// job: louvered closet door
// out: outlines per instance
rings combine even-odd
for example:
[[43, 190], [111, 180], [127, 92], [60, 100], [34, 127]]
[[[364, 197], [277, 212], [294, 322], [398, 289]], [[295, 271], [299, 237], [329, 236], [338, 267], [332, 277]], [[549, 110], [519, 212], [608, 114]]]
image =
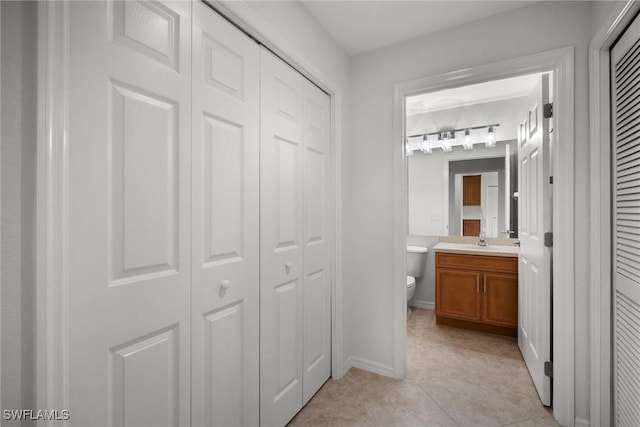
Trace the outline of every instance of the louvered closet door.
[[249, 426], [258, 424], [259, 406], [259, 117], [259, 46], [201, 2], [194, 1], [193, 64], [192, 251], [192, 420], [193, 426]]
[[331, 281], [329, 253], [330, 248], [329, 211], [329, 98], [289, 66], [267, 51], [262, 49], [261, 60], [261, 217], [260, 343], [261, 394], [260, 416], [261, 426], [278, 426], [286, 424], [328, 378], [330, 374], [330, 291]]
[[70, 426], [173, 426], [190, 424], [190, 297], [191, 65], [191, 4], [183, 3], [99, 1], [95, 2], [70, 2], [70, 50], [68, 159], [64, 166], [67, 175], [69, 215], [64, 239], [68, 244], [68, 321], [67, 325], [69, 378], [68, 385]]
[[612, 296], [614, 311], [613, 328], [614, 406], [615, 426], [640, 426], [640, 18], [636, 18], [612, 50], [613, 148], [613, 218], [614, 244], [613, 251], [614, 283]]

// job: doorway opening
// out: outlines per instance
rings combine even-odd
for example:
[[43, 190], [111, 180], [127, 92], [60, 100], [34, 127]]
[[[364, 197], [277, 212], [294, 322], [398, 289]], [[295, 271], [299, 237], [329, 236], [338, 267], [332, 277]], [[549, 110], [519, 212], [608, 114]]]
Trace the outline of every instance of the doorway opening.
[[[433, 192], [440, 193], [440, 203], [429, 203], [430, 207], [441, 210], [420, 215], [421, 224], [414, 223], [418, 210], [410, 200], [411, 185], [410, 181], [411, 165], [415, 156], [427, 156], [443, 150], [450, 156], [458, 156], [457, 160], [470, 159], [482, 147], [486, 150], [500, 150], [503, 163], [502, 182], [506, 188], [505, 174], [513, 175], [511, 158], [523, 145], [523, 135], [529, 137], [536, 128], [542, 126], [541, 113], [535, 121], [530, 110], [526, 112], [528, 121], [516, 119], [511, 144], [499, 144], [510, 137], [503, 137], [506, 127], [487, 116], [467, 125], [461, 121], [452, 124], [436, 123], [432, 129], [411, 129], [409, 102], [413, 99], [448, 90], [458, 90], [466, 86], [523, 76], [545, 74], [549, 76], [548, 91], [552, 94], [555, 110], [548, 130], [553, 130], [553, 139], [563, 144], [550, 143], [548, 150], [555, 162], [547, 161], [548, 177], [554, 176], [554, 186], [548, 190], [547, 223], [535, 222], [535, 234], [540, 240], [545, 232], [554, 232], [554, 250], [547, 257], [556, 267], [550, 275], [557, 284], [559, 280], [568, 285], [560, 289], [547, 289], [544, 299], [548, 301], [548, 313], [538, 317], [548, 320], [548, 328], [551, 335], [551, 318], [555, 319], [553, 326], [553, 340], [548, 339], [548, 361], [538, 356], [540, 372], [544, 374], [545, 362], [554, 361], [553, 366], [546, 364], [547, 373], [552, 373], [555, 381], [553, 399], [548, 394], [542, 400], [553, 407], [554, 417], [561, 423], [573, 419], [573, 283], [573, 231], [571, 226], [573, 181], [573, 49], [561, 49], [555, 51], [462, 70], [402, 83], [395, 86], [394, 136], [402, 142], [395, 151], [396, 171], [395, 264], [396, 284], [406, 278], [407, 244], [416, 246], [415, 233], [421, 227], [433, 246], [439, 242], [439, 238], [464, 227], [463, 218], [451, 219], [452, 203], [455, 209], [455, 174], [431, 171], [442, 184], [431, 187]], [[399, 379], [407, 375], [406, 290], [397, 286], [396, 305], [395, 373]], [[516, 199], [520, 193], [498, 189], [498, 232], [504, 231], [503, 237], [516, 237], [515, 231], [520, 229], [519, 239], [523, 240], [522, 213], [515, 214], [514, 204], [507, 197]], [[487, 227], [496, 232], [485, 215], [490, 209], [475, 206], [460, 215], [479, 215], [480, 225], [479, 241], [486, 237]], [[433, 289], [431, 304], [424, 304], [424, 308], [436, 308], [434, 267], [428, 278], [432, 285], [423, 289]], [[507, 210], [520, 218], [518, 228], [506, 215]], [[454, 187], [452, 201], [442, 199], [450, 186]], [[464, 149], [469, 142], [466, 133], [467, 129], [471, 130], [473, 149]], [[484, 139], [473, 141], [473, 130], [484, 133]], [[542, 183], [543, 173], [526, 175]], [[417, 282], [415, 299], [420, 300], [420, 283]], [[434, 254], [432, 250], [428, 257], [435, 265]], [[474, 288], [486, 287], [475, 282]], [[494, 153], [484, 158], [497, 158]], [[434, 229], [426, 234], [426, 226]], [[544, 101], [537, 106], [544, 109]], [[526, 234], [532, 235], [530, 226]], [[551, 300], [556, 303], [552, 311]], [[515, 162], [522, 165], [522, 158]], [[483, 173], [468, 172], [479, 176]], [[556, 202], [551, 206], [551, 197]], [[518, 205], [522, 210], [522, 199]]]
[[[425, 334], [411, 333], [410, 348], [421, 345], [414, 341], [434, 341], [433, 352], [454, 350], [437, 344], [439, 335], [445, 334], [451, 339], [464, 337], [469, 346], [456, 371], [462, 373], [465, 367], [490, 354], [492, 363], [512, 363], [523, 375], [511, 375], [493, 383], [499, 388], [536, 388], [543, 405], [551, 405], [551, 380], [544, 372], [544, 362], [551, 362], [551, 283], [550, 248], [544, 248], [543, 230], [552, 230], [550, 214], [551, 192], [549, 181], [551, 118], [544, 115], [542, 105], [551, 104], [549, 85], [550, 73], [535, 73], [405, 97], [405, 120], [407, 167], [408, 245], [424, 248], [422, 263], [415, 266], [413, 251], [409, 253], [407, 280], [416, 283], [413, 299], [408, 295], [408, 305], [435, 309], [435, 316], [421, 326], [448, 325], [477, 331], [476, 335], [459, 333], [440, 326]], [[483, 341], [481, 332], [511, 336], [499, 353], [485, 353], [483, 347], [500, 345]], [[415, 371], [421, 361], [409, 352], [408, 376]], [[472, 376], [460, 374], [468, 389], [476, 386]], [[503, 360], [500, 353], [511, 354], [509, 361]], [[535, 401], [535, 393], [528, 393], [526, 397]], [[527, 378], [525, 364], [534, 383]], [[525, 363], [518, 356], [518, 346]], [[509, 396], [502, 403], [508, 404]]]

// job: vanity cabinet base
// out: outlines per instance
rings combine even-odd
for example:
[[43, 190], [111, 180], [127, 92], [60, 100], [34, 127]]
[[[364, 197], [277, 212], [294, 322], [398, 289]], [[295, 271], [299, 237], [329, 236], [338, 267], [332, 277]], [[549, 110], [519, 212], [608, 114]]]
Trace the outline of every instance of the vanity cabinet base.
[[517, 337], [518, 315], [518, 259], [514, 257], [457, 254], [437, 252], [436, 257], [436, 324], [450, 326], [506, 336]]
[[505, 327], [492, 325], [483, 323], [450, 318], [445, 316], [440, 316], [436, 315], [436, 324], [439, 325], [449, 326], [458, 328], [499, 335], [513, 337], [517, 337], [517, 327]]

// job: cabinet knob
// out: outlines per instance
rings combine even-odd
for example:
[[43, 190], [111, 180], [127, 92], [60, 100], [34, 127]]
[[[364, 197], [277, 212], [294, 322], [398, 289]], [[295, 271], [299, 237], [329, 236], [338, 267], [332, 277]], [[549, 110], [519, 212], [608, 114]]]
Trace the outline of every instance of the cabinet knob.
[[229, 288], [231, 284], [229, 280], [222, 280], [220, 283], [220, 289], [224, 291], [225, 291]]
[[290, 261], [289, 261], [285, 263], [285, 269], [287, 274], [289, 274], [293, 265], [294, 264]]

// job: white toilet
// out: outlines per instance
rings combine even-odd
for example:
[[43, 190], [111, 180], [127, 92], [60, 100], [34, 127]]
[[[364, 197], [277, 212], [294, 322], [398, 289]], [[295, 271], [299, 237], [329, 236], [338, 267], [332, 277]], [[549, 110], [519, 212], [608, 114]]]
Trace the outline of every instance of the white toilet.
[[426, 255], [428, 250], [426, 247], [408, 245], [407, 250], [407, 301], [414, 297], [415, 291], [416, 277], [421, 277], [423, 273], [425, 266]]

